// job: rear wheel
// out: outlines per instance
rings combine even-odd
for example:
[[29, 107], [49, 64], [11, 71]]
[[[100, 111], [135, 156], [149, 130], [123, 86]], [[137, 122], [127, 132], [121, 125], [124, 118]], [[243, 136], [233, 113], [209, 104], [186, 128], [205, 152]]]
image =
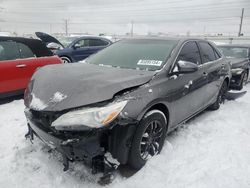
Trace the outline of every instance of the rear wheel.
[[71, 62], [70, 58], [63, 56], [59, 58], [63, 59], [62, 60], [63, 64], [71, 63], [72, 61]]
[[158, 110], [153, 110], [149, 112], [148, 112], [141, 121], [136, 131], [133, 139], [128, 162], [129, 166], [137, 170], [143, 167], [148, 159], [155, 155], [157, 155], [161, 150], [165, 139], [166, 133], [166, 118], [164, 114], [160, 111]]
[[209, 109], [214, 110], [215, 110], [219, 109], [220, 105], [224, 102], [226, 98], [226, 94], [228, 90], [228, 85], [226, 81], [224, 81], [222, 85], [218, 95], [217, 98], [216, 102], [209, 107]]

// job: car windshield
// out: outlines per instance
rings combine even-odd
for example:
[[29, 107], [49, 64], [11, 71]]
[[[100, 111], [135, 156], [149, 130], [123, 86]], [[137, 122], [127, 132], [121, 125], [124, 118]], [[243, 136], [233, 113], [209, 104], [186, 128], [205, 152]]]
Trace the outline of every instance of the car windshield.
[[58, 37], [59, 41], [66, 47], [70, 45], [75, 39], [80, 38], [78, 37]]
[[240, 47], [219, 47], [219, 48], [224, 55], [229, 58], [248, 58], [248, 54], [249, 54], [248, 48]]
[[163, 67], [165, 63], [178, 41], [176, 40], [171, 40], [149, 39], [129, 39], [123, 40], [116, 43], [108, 47], [96, 54], [90, 57], [85, 61], [88, 63], [103, 66], [108, 66], [122, 68], [133, 69], [153, 71], [158, 70]]

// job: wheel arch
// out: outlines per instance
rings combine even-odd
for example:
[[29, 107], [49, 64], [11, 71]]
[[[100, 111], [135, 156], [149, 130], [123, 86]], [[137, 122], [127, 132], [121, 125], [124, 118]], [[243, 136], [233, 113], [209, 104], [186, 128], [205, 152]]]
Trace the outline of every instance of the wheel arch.
[[144, 111], [139, 117], [139, 120], [143, 120], [141, 119], [149, 112], [153, 110], [157, 110], [161, 111], [165, 116], [167, 129], [168, 132], [169, 122], [170, 115], [169, 110], [169, 109], [164, 103], [160, 102], [156, 103], [155, 103], [151, 105], [145, 110]]
[[227, 77], [223, 80], [226, 81], [228, 88], [230, 84], [230, 80], [229, 77]]
[[71, 57], [67, 55], [61, 55], [58, 57], [63, 58], [63, 57], [67, 58], [72, 62], [73, 62]]

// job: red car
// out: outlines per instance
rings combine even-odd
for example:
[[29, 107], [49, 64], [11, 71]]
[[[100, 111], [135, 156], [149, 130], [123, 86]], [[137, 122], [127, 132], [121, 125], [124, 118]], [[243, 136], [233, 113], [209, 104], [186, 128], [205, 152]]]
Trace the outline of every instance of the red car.
[[15, 37], [0, 37], [0, 98], [7, 97], [15, 95], [18, 95], [23, 93], [30, 79], [37, 68], [47, 65], [52, 64], [59, 64], [62, 62], [58, 56], [54, 56], [52, 52], [48, 49], [42, 41], [36, 39], [32, 39]]

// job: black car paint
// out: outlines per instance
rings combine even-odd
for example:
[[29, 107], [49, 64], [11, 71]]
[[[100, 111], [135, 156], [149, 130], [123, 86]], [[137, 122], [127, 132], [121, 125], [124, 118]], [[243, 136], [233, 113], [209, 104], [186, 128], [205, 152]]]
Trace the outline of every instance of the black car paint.
[[232, 73], [232, 78], [230, 82], [230, 89], [234, 89], [239, 90], [241, 89], [240, 85], [241, 85], [242, 74], [237, 74], [236, 73], [235, 69], [241, 70], [241, 73], [243, 73], [245, 70], [248, 74], [248, 81], [249, 79], [250, 61], [250, 45], [240, 44], [233, 44], [229, 45], [218, 45], [219, 49], [220, 47], [237, 48], [244, 48], [248, 49], [248, 58], [228, 58], [229, 62], [230, 61]]
[[36, 57], [40, 57], [53, 56], [53, 54], [45, 45], [42, 41], [35, 39], [19, 37], [6, 37], [0, 36], [0, 41], [12, 41], [21, 43], [27, 45], [32, 51], [36, 56]]
[[[42, 69], [38, 70], [34, 75], [35, 79], [32, 79], [32, 91], [34, 95], [46, 103], [47, 107], [42, 110], [47, 111], [60, 111], [64, 110], [88, 105], [107, 100], [111, 100], [115, 94], [125, 89], [138, 86], [143, 84], [147, 82], [151, 79], [155, 72], [143, 71], [139, 70], [119, 69], [111, 67], [105, 67], [82, 63], [77, 63], [75, 64], [62, 64], [62, 66], [55, 66], [51, 65]], [[54, 104], [50, 103], [51, 96], [58, 91], [62, 93], [68, 97], [59, 103]], [[53, 80], [53, 82], [48, 82], [48, 80]], [[71, 71], [64, 71], [69, 70]], [[62, 74], [60, 73], [65, 72]]]
[[[30, 94], [34, 93], [43, 98], [40, 84], [34, 87], [35, 83], [43, 82], [41, 79], [44, 75], [44, 87], [51, 82], [51, 78], [48, 73], [44, 74], [49, 67], [41, 69], [33, 76], [32, 81], [33, 88], [29, 87], [29, 92], [25, 98], [27, 108], [26, 113], [29, 128], [44, 139], [51, 141], [56, 140], [56, 146], [64, 151], [60, 151], [71, 160], [85, 160], [90, 164], [94, 154], [95, 156], [102, 155], [108, 150], [122, 164], [126, 164], [133, 136], [133, 135], [140, 121], [148, 110], [155, 109], [161, 110], [165, 115], [167, 119], [168, 133], [175, 128], [181, 123], [191, 118], [215, 102], [221, 86], [225, 80], [229, 84], [230, 74], [230, 67], [227, 60], [225, 60], [223, 56], [217, 60], [199, 65], [196, 72], [185, 74], [177, 74], [173, 73], [173, 69], [176, 63], [177, 57], [185, 43], [192, 41], [204, 41], [197, 39], [180, 39], [178, 43], [172, 52], [165, 65], [160, 71], [145, 73], [145, 71], [127, 70], [122, 70], [116, 69], [119, 73], [111, 72], [115, 69], [111, 67], [102, 67], [107, 73], [115, 73], [117, 82], [112, 89], [112, 84], [108, 89], [111, 91], [105, 91], [105, 86], [97, 91], [97, 95], [98, 100], [93, 100], [91, 105], [86, 99], [79, 100], [81, 98], [88, 97], [92, 98], [92, 92], [88, 94], [88, 90], [72, 90], [78, 84], [67, 86], [63, 84], [66, 80], [61, 82], [57, 77], [53, 78], [54, 83], [53, 87], [67, 89], [72, 86], [71, 90], [72, 94], [68, 97], [76, 97], [75, 93], [80, 96], [77, 104], [71, 105], [69, 101], [64, 106], [59, 103], [50, 108], [50, 106], [45, 112], [30, 108], [28, 99]], [[91, 133], [91, 136], [81, 136], [81, 132], [63, 132], [57, 131], [50, 126], [50, 123], [62, 114], [75, 108], [87, 106], [101, 106], [110, 102], [119, 100], [128, 100], [128, 102], [118, 118], [107, 127], [96, 129], [91, 129], [86, 133]], [[88, 150], [81, 147], [89, 144], [93, 135], [99, 141], [92, 143], [93, 154], [85, 151]], [[58, 71], [57, 76], [61, 71], [65, 75], [70, 70], [70, 66], [61, 67], [57, 66]], [[109, 82], [108, 77], [97, 77], [95, 84]], [[131, 80], [119, 78], [119, 74], [124, 72], [129, 75], [134, 76]], [[80, 64], [77, 67], [79, 70], [82, 66], [82, 73], [89, 65]], [[54, 91], [45, 95], [48, 95], [43, 99], [47, 100]], [[79, 82], [86, 80], [89, 78], [80, 77]], [[69, 141], [66, 148], [61, 144]], [[72, 135], [77, 141], [71, 143]], [[104, 95], [109, 92], [108, 98]], [[52, 66], [51, 71], [56, 70]], [[47, 93], [51, 87], [45, 90]], [[101, 68], [96, 66], [97, 71]], [[72, 66], [72, 71], [76, 68]], [[38, 118], [35, 114], [40, 114]], [[65, 77], [71, 80], [71, 77]], [[120, 86], [116, 89], [117, 84]], [[213, 44], [209, 44], [215, 48]], [[71, 98], [68, 100], [75, 100]]]

